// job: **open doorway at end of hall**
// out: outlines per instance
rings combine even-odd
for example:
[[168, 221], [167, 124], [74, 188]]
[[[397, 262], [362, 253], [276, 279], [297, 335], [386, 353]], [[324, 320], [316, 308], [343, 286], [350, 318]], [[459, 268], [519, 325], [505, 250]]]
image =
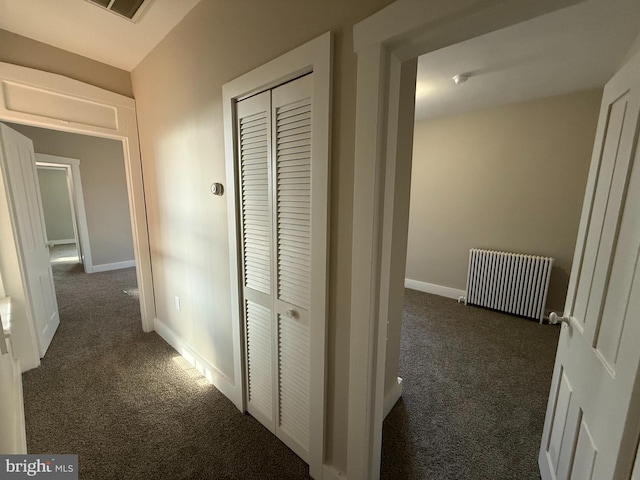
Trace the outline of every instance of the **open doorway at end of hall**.
[[[76, 244], [79, 248], [80, 259], [88, 273], [114, 270], [135, 266], [129, 202], [122, 144], [120, 141], [5, 122], [8, 126], [29, 138], [34, 144], [44, 218], [49, 246]], [[59, 250], [69, 250], [68, 246]]]
[[[74, 201], [73, 179], [70, 165], [48, 162], [39, 153], [36, 157], [36, 165], [45, 226], [45, 231], [52, 265], [60, 263], [81, 263], [80, 246], [78, 230], [78, 224], [80, 220]], [[86, 216], [83, 221], [86, 223]]]
[[[60, 320], [63, 324], [66, 317], [77, 310], [78, 302], [91, 305], [105, 291], [80, 297], [74, 293], [78, 288], [77, 281], [89, 286], [96, 281], [84, 275], [100, 272], [132, 270], [127, 276], [127, 285], [118, 286], [118, 295], [128, 295], [138, 300], [139, 296], [136, 278], [130, 211], [122, 142], [114, 140], [23, 125], [3, 122], [8, 127], [31, 141], [35, 152], [37, 197], [42, 217], [43, 229], [51, 266], [51, 277], [55, 287]], [[55, 335], [48, 334], [46, 341], [39, 339], [42, 357]]]

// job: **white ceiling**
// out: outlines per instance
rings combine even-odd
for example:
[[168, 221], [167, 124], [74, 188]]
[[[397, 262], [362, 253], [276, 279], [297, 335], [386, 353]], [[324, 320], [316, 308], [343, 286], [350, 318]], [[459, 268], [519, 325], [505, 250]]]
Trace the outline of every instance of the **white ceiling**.
[[[624, 56], [640, 31], [640, 0], [590, 0], [574, 6], [421, 56], [418, 63], [418, 77], [416, 93], [416, 120], [424, 119], [600, 87], [604, 85], [620, 65]], [[463, 73], [471, 74], [466, 83], [455, 85], [451, 77]]]
[[200, 0], [155, 0], [137, 24], [130, 21], [83, 0], [0, 0], [0, 28], [24, 36], [76, 53], [125, 70], [130, 71], [169, 33]]

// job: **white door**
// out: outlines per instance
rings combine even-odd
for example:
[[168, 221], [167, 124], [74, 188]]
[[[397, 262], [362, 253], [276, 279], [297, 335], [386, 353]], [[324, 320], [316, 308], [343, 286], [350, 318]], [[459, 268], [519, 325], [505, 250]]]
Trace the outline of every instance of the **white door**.
[[[312, 115], [311, 108], [312, 74], [237, 103], [237, 121], [241, 217], [242, 267], [246, 353], [247, 409], [308, 463], [311, 428], [311, 351], [312, 243], [312, 208], [326, 209], [326, 198], [321, 193], [321, 185], [312, 207], [312, 177], [311, 146]], [[326, 251], [316, 256], [321, 268], [326, 268]], [[318, 235], [326, 234], [326, 226], [319, 226]]]
[[[275, 230], [273, 255], [275, 267], [274, 287], [276, 327], [277, 368], [276, 389], [277, 394], [276, 435], [308, 462], [310, 426], [310, 311], [312, 270], [311, 257], [312, 251], [311, 223], [312, 201], [311, 178], [311, 104], [312, 74], [272, 90], [272, 176], [274, 180], [272, 191], [273, 219]], [[322, 202], [315, 202], [315, 208]]]
[[240, 223], [242, 227], [241, 238], [244, 319], [246, 354], [247, 411], [274, 432], [275, 404], [273, 397], [273, 337], [272, 234], [270, 151], [271, 140], [270, 129], [270, 91], [237, 103], [240, 202], [241, 210]]
[[640, 165], [638, 146], [640, 103], [640, 55], [636, 55], [605, 87], [596, 139], [576, 248], [551, 388], [539, 458], [542, 480], [559, 479], [588, 480], [629, 479], [637, 445], [640, 408], [639, 388], [640, 332]]
[[44, 356], [59, 324], [59, 316], [47, 243], [36, 171], [34, 151], [31, 140], [3, 124], [0, 124], [0, 161], [17, 238], [17, 244], [26, 291], [26, 297], [30, 304], [29, 309], [33, 318], [38, 339], [40, 357]]

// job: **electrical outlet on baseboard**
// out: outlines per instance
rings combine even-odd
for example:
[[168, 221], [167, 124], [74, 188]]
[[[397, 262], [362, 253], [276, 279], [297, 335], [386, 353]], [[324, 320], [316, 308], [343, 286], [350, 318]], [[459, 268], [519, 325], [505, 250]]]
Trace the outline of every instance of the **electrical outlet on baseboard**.
[[181, 309], [180, 297], [179, 296], [175, 296], [175, 307], [177, 311], [180, 311]]

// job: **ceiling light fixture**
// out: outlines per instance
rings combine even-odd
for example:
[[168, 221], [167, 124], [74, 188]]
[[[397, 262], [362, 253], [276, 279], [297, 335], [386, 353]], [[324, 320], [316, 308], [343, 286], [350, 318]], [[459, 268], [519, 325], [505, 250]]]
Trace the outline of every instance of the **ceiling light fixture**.
[[468, 74], [458, 74], [453, 77], [453, 80], [456, 85], [462, 84], [468, 80], [469, 76]]

